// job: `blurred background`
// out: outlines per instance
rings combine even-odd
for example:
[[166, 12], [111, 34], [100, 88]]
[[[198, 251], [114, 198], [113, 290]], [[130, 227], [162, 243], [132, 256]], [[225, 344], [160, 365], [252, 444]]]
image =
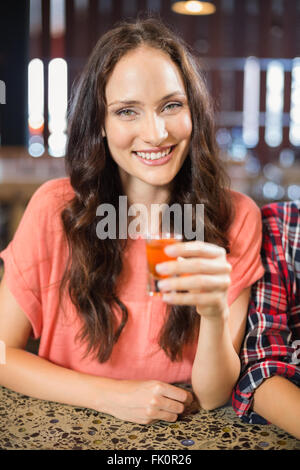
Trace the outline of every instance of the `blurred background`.
[[1, 3], [0, 12], [0, 249], [5, 248], [13, 235], [31, 195], [44, 181], [65, 175], [64, 170], [68, 102], [72, 84], [82, 69], [97, 39], [121, 19], [136, 17], [138, 13], [149, 11], [157, 13], [190, 44], [201, 61], [215, 105], [218, 143], [232, 181], [232, 188], [249, 195], [261, 206], [272, 201], [300, 199], [300, 0], [217, 0], [210, 2], [178, 2], [166, 0], [10, 0]]

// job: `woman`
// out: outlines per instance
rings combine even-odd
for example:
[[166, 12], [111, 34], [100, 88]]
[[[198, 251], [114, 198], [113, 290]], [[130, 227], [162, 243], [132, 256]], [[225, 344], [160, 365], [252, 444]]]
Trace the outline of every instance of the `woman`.
[[[120, 24], [100, 38], [93, 51], [72, 98], [66, 165], [68, 177], [47, 182], [38, 189], [31, 199], [12, 242], [1, 254], [6, 266], [0, 292], [1, 339], [7, 344], [6, 365], [2, 366], [1, 384], [22, 393], [40, 398], [103, 411], [121, 419], [141, 423], [150, 423], [154, 420], [174, 421], [191, 401], [191, 394], [174, 384], [191, 381], [194, 393], [203, 408], [212, 409], [227, 402], [240, 371], [239, 350], [244, 333], [250, 286], [264, 273], [260, 259], [261, 229], [259, 209], [249, 197], [227, 189], [216, 146], [211, 106], [199, 65], [186, 44], [158, 20], [150, 18]], [[119, 195], [127, 195], [129, 205], [142, 203], [149, 209], [155, 203], [205, 204], [205, 242], [187, 241], [173, 246], [175, 260], [156, 267], [169, 276], [160, 286], [164, 300], [146, 296], [147, 271], [144, 240], [100, 239], [96, 236], [96, 210], [100, 203], [109, 203], [118, 208]], [[40, 337], [39, 358], [23, 351], [32, 328], [35, 339]], [[153, 152], [156, 164], [148, 164]], [[173, 276], [184, 272], [190, 276]], [[162, 152], [170, 152], [171, 159]]]

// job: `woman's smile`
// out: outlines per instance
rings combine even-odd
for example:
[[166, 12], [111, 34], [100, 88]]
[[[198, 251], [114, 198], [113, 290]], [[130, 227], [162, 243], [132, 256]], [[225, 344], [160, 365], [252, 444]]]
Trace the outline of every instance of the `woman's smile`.
[[133, 152], [134, 156], [144, 164], [146, 165], [155, 166], [163, 165], [169, 162], [173, 156], [174, 154], [175, 145], [167, 147], [165, 150], [157, 151], [147, 151]]

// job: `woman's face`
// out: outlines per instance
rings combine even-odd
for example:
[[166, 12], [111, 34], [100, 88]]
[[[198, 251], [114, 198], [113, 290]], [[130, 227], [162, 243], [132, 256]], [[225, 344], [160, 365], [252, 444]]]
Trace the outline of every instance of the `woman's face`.
[[168, 185], [174, 178], [180, 169], [188, 153], [192, 129], [192, 121], [184, 85], [180, 70], [165, 53], [153, 48], [142, 46], [122, 57], [115, 67], [108, 81], [105, 91], [106, 95], [107, 109], [105, 121], [105, 134], [103, 130], [101, 135], [106, 135], [109, 149], [112, 157], [118, 165], [123, 183], [132, 184], [137, 179], [153, 186], [161, 186]]

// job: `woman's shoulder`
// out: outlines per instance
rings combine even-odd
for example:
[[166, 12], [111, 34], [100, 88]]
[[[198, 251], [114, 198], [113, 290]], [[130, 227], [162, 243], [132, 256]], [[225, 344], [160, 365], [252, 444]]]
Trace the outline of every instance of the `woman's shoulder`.
[[38, 224], [41, 230], [52, 229], [54, 230], [56, 226], [60, 225], [60, 217], [61, 213], [68, 203], [74, 196], [74, 191], [70, 183], [69, 178], [64, 177], [62, 178], [52, 179], [41, 184], [35, 191], [31, 197], [26, 207], [23, 217], [23, 225], [26, 221], [29, 224]]
[[61, 210], [64, 205], [70, 200], [74, 197], [74, 191], [70, 183], [70, 179], [67, 177], [63, 177], [61, 178], [53, 179], [45, 182], [39, 186], [32, 196], [28, 204], [28, 208], [39, 211], [44, 210], [50, 211], [56, 208]]
[[234, 190], [230, 190], [234, 211], [234, 215], [229, 231], [229, 239], [234, 242], [236, 239], [241, 237], [246, 240], [250, 237], [254, 237], [259, 235], [262, 230], [262, 220], [261, 213], [260, 209], [254, 200], [250, 197], [244, 194]]
[[69, 196], [73, 197], [74, 191], [71, 185], [69, 177], [61, 177], [44, 182], [35, 192], [33, 195], [34, 199], [38, 199], [41, 201], [45, 200], [49, 201], [54, 200], [58, 198], [63, 199]]

